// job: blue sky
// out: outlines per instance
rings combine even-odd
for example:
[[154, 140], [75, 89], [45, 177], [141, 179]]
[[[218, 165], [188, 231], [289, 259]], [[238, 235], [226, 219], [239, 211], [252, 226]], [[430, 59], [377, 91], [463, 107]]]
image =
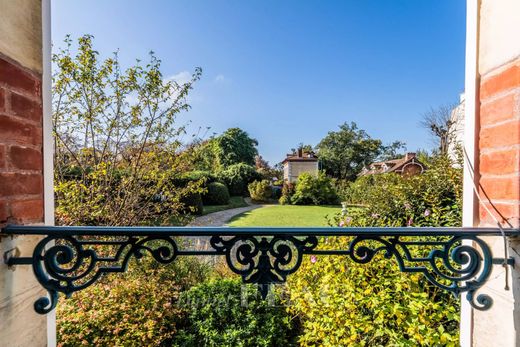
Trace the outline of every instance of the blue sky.
[[451, 0], [283, 1], [267, 0], [243, 1], [206, 0], [159, 1], [113, 0], [53, 0], [52, 5], [52, 32], [54, 45], [59, 46], [65, 35], [70, 34], [75, 38], [85, 33], [94, 34], [96, 48], [105, 55], [119, 48], [123, 63], [132, 63], [136, 57], [145, 59], [151, 49], [163, 62], [164, 76], [184, 76], [198, 66], [203, 68], [203, 76], [191, 94], [191, 111], [182, 115], [184, 121], [192, 120], [192, 132], [199, 126], [211, 126], [211, 132], [220, 132], [230, 127], [241, 127], [259, 141], [259, 152], [273, 164], [282, 160], [286, 152], [301, 142], [314, 145], [329, 132], [345, 121], [354, 121], [372, 136], [388, 143], [397, 139], [406, 142], [408, 151], [431, 147], [427, 132], [418, 125], [422, 113], [430, 107], [457, 100], [464, 87], [465, 0]]

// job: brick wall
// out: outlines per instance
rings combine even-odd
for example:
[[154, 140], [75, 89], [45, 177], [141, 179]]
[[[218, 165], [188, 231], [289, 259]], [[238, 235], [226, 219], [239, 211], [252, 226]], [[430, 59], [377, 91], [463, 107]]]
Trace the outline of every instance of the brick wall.
[[[480, 161], [480, 184], [481, 194], [486, 196], [492, 201], [496, 212], [488, 203], [488, 206], [499, 220], [511, 226], [518, 226], [520, 222], [520, 74], [520, 58], [487, 73], [481, 77], [480, 92], [480, 135], [479, 139]], [[496, 225], [492, 217], [481, 205], [480, 210], [480, 226]]]
[[10, 59], [0, 55], [0, 224], [10, 223], [31, 223], [43, 221], [43, 188], [42, 159], [42, 116], [41, 75], [26, 69]]

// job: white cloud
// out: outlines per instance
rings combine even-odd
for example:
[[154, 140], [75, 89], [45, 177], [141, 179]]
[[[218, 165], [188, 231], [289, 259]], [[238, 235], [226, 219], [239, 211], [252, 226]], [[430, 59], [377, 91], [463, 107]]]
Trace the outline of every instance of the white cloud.
[[174, 81], [178, 83], [178, 84], [182, 84], [186, 83], [190, 81], [192, 77], [192, 74], [188, 71], [182, 71], [174, 75], [172, 75], [166, 78], [166, 81]]
[[214, 81], [218, 83], [218, 82], [222, 82], [226, 81], [226, 79], [224, 75], [222, 74], [218, 74], [214, 79]]

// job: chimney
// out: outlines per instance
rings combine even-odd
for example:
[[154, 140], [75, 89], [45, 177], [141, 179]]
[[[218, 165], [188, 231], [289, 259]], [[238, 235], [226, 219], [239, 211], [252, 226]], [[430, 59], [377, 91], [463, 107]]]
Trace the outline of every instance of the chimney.
[[299, 158], [303, 157], [303, 148], [299, 147], [297, 153]]
[[406, 153], [405, 158], [405, 160], [409, 160], [416, 157], [416, 153], [412, 152], [408, 152], [410, 153]]

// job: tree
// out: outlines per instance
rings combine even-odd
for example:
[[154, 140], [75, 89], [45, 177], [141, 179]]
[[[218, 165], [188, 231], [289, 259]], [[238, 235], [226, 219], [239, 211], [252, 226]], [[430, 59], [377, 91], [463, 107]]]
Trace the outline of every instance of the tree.
[[450, 147], [456, 139], [457, 121], [452, 115], [453, 110], [458, 106], [454, 103], [449, 103], [447, 104], [441, 105], [436, 108], [431, 107], [428, 111], [423, 114], [420, 124], [423, 127], [428, 130], [439, 150], [439, 153], [444, 155], [447, 154]]
[[364, 130], [358, 128], [355, 122], [341, 124], [338, 131], [332, 131], [324, 138], [320, 142], [317, 146], [319, 157], [323, 168], [328, 175], [337, 178], [351, 180], [355, 180], [362, 168], [380, 157], [394, 153], [405, 144], [401, 142], [397, 141], [388, 146], [384, 146], [381, 140], [371, 138]]
[[214, 139], [215, 151], [218, 167], [223, 169], [230, 165], [242, 163], [254, 166], [255, 164], [255, 158], [258, 154], [257, 148], [258, 144], [257, 140], [250, 137], [248, 133], [239, 128], [230, 128], [221, 135]]
[[183, 208], [182, 197], [202, 189], [194, 183], [184, 187], [175, 187], [172, 178], [184, 169], [177, 153], [180, 145], [180, 136], [186, 130], [177, 124], [178, 113], [189, 109], [186, 98], [194, 82], [200, 78], [201, 69], [197, 68], [188, 82], [180, 84], [175, 81], [163, 79], [160, 69], [160, 60], [151, 52], [149, 61], [145, 66], [138, 62], [125, 70], [120, 65], [117, 52], [105, 60], [99, 60], [99, 54], [93, 47], [93, 36], [87, 35], [79, 38], [76, 54], [71, 51], [72, 41], [68, 35], [65, 41], [66, 47], [53, 55], [54, 70], [53, 81], [53, 120], [55, 140], [55, 169], [56, 215], [58, 224], [133, 225], [151, 221], [164, 222]]

